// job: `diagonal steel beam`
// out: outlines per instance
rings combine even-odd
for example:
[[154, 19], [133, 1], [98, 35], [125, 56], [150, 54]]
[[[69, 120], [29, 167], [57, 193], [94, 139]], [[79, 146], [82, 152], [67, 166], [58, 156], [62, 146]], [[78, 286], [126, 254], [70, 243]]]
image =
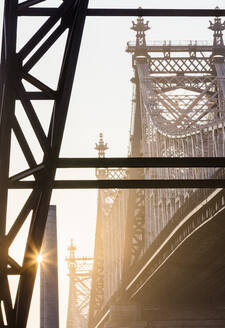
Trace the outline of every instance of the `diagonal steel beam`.
[[17, 87], [19, 98], [22, 104], [28, 118], [35, 134], [44, 152], [50, 150], [49, 143], [47, 139], [43, 128], [35, 111], [30, 99], [28, 99], [25, 88], [24, 87], [21, 82], [19, 82]]
[[44, 168], [44, 166], [45, 165], [41, 164], [39, 165], [38, 165], [32, 168], [30, 168], [21, 172], [10, 177], [10, 181], [18, 181], [33, 175], [36, 176], [34, 175], [38, 176], [36, 174], [41, 172]]
[[[60, 7], [56, 9], [52, 7], [49, 11], [48, 8], [42, 8], [39, 16], [44, 16], [47, 12], [47, 16], [51, 16], [30, 39], [19, 52], [19, 56], [21, 60], [25, 59], [29, 54], [38, 44], [46, 35], [52, 28], [61, 18], [64, 13], [68, 10], [75, 1], [76, 0], [66, 0], [68, 1], [64, 1]], [[19, 7], [18, 10], [18, 14], [22, 16], [24, 16]], [[31, 8], [35, 9], [39, 10], [39, 8]], [[31, 9], [28, 9], [28, 11], [31, 10]]]
[[45, 1], [47, 0], [26, 0], [28, 1], [24, 1], [20, 3], [18, 7], [20, 8], [18, 9], [26, 8], [40, 3]]
[[[24, 71], [29, 72], [33, 67], [42, 57], [58, 39], [65, 31], [68, 26], [67, 24], [61, 23], [48, 38], [29, 59], [25, 64], [23, 67]], [[66, 18], [62, 21], [65, 22]], [[66, 23], [69, 24], [69, 22]]]
[[13, 258], [9, 256], [8, 259], [8, 264], [9, 264], [11, 268], [9, 269], [13, 269], [10, 272], [10, 274], [20, 274], [21, 272], [21, 267]]
[[12, 120], [12, 128], [14, 132], [18, 142], [25, 157], [27, 162], [30, 167], [35, 167], [37, 164], [34, 157], [32, 152], [29, 146], [28, 142], [25, 137], [21, 127], [20, 126], [15, 116], [14, 116]]
[[53, 98], [54, 99], [55, 99], [57, 95], [56, 91], [55, 91], [45, 84], [30, 74], [26, 72], [21, 72], [22, 78], [29, 82], [30, 83], [34, 86], [42, 91], [46, 94]]
[[32, 209], [33, 210], [34, 209], [36, 204], [37, 204], [38, 198], [38, 196], [36, 190], [34, 190], [30, 195], [27, 200], [19, 214], [14, 222], [5, 238], [5, 240], [7, 247], [11, 247], [10, 246], [14, 240], [22, 226], [26, 220]]

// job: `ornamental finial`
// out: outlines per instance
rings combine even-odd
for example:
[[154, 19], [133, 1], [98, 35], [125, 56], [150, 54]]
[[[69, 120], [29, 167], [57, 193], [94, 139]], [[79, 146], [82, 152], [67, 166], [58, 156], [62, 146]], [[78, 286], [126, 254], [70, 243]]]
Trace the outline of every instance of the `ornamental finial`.
[[[222, 18], [216, 17], [214, 18], [214, 22], [210, 21], [210, 26], [208, 28], [213, 31], [214, 31], [213, 38], [214, 36], [213, 46], [216, 47], [224, 46], [223, 38], [223, 34], [222, 31], [225, 30], [225, 20], [222, 24], [221, 19]], [[219, 8], [218, 6], [214, 9], [218, 10]]]
[[[148, 27], [149, 21], [145, 22], [142, 16], [138, 16], [137, 21], [137, 22], [132, 21], [133, 26], [130, 28], [135, 31], [136, 31], [136, 47], [139, 48], [144, 48], [146, 47], [145, 32], [150, 29], [149, 25]], [[138, 9], [142, 9], [140, 6]]]
[[71, 239], [71, 242], [69, 246], [68, 245], [69, 257], [66, 257], [66, 261], [68, 264], [69, 271], [69, 275], [73, 273], [74, 272], [75, 272], [76, 263], [75, 262], [75, 255], [76, 247], [73, 242], [73, 239]]
[[99, 135], [99, 142], [95, 144], [95, 149], [98, 150], [98, 157], [100, 158], [104, 158], [105, 156], [105, 152], [108, 148], [108, 147], [107, 143], [104, 143], [103, 136], [103, 135], [101, 132]]

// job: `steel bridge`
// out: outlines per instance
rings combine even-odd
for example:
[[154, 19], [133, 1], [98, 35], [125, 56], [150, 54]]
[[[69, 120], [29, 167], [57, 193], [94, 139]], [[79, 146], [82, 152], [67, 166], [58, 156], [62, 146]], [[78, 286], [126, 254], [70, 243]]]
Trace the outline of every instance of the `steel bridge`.
[[[189, 318], [191, 310], [196, 315], [193, 309], [184, 307], [194, 303], [202, 305], [202, 318], [207, 312], [209, 319], [223, 320], [222, 312], [224, 284], [223, 246], [224, 176], [224, 48], [222, 38], [224, 26], [219, 17], [225, 16], [225, 9], [122, 9], [88, 8], [88, 0], [5, 0], [0, 75], [0, 280], [0, 327], [26, 328], [37, 268], [36, 255], [40, 252], [52, 190], [71, 188], [100, 188], [99, 197], [95, 263], [90, 315], [90, 326], [101, 326], [106, 320], [108, 325], [122, 326], [118, 321], [147, 322], [149, 312], [159, 327], [161, 318]], [[128, 44], [127, 51], [132, 53], [134, 72], [134, 92], [130, 152], [128, 158], [59, 158], [60, 149], [86, 16], [139, 16], [138, 21], [132, 27], [138, 33], [136, 45]], [[169, 43], [149, 46], [145, 44], [145, 31], [149, 28], [140, 16], [160, 17], [166, 16], [217, 17], [209, 26], [214, 32], [214, 45], [192, 43], [183, 45]], [[67, 35], [60, 65], [60, 71], [53, 87], [32, 72], [41, 60], [47, 58], [46, 53], [62, 35]], [[9, 202], [8, 195], [11, 189], [31, 190], [8, 232], [6, 228]], [[98, 180], [55, 180], [57, 168], [97, 168]], [[9, 254], [10, 247], [30, 216], [31, 221], [22, 264], [18, 264]], [[21, 48], [17, 47], [21, 31], [18, 27], [18, 19], [22, 25], [24, 17], [41, 17], [43, 24], [30, 37]], [[26, 161], [26, 166], [18, 168], [15, 174], [9, 174], [12, 162], [16, 167], [16, 159], [11, 150], [12, 138], [16, 139], [18, 146]], [[8, 275], [17, 275], [19, 279], [15, 302], [13, 302], [8, 280]], [[20, 114], [24, 115], [39, 146], [38, 153], [25, 130]], [[43, 124], [37, 106], [41, 99], [43, 107], [50, 108], [50, 122]], [[106, 239], [107, 234], [102, 235], [103, 223], [113, 234]], [[178, 303], [183, 306], [180, 312], [175, 310]], [[158, 306], [164, 306], [159, 317]], [[153, 55], [154, 49], [163, 55]], [[122, 313], [117, 317], [118, 307]], [[185, 92], [176, 94], [177, 89]], [[206, 310], [209, 303], [211, 312]], [[169, 312], [168, 303], [173, 308]], [[117, 230], [118, 222], [122, 228]], [[110, 242], [110, 248], [104, 247]], [[110, 220], [113, 215], [116, 220]]]
[[69, 274], [68, 272], [69, 280], [69, 295], [68, 304], [67, 319], [67, 323], [66, 327], [69, 328], [79, 327], [80, 328], [87, 328], [88, 324], [88, 314], [90, 295], [90, 291], [91, 281], [93, 262], [93, 258], [87, 257], [75, 257], [76, 248], [73, 243], [73, 241], [71, 238], [71, 243], [68, 249], [69, 253], [69, 257], [65, 257], [68, 264]]
[[[150, 28], [140, 15], [130, 28], [136, 32], [136, 42], [127, 42], [127, 52], [131, 54], [134, 73], [132, 80], [134, 90], [131, 122], [129, 158], [137, 157], [152, 158], [152, 167], [97, 169], [96, 173], [97, 179], [139, 179], [143, 182], [156, 179], [155, 185], [147, 186], [150, 188], [99, 190], [95, 253], [89, 317], [89, 327], [162, 327], [199, 327], [225, 327], [225, 258], [224, 253], [225, 241], [225, 193], [223, 188], [213, 188], [201, 189], [181, 184], [175, 189], [173, 184], [165, 179], [204, 180], [223, 180], [225, 172], [223, 167], [194, 167], [200, 157], [207, 162], [208, 157], [224, 158], [225, 154], [225, 49], [222, 33], [225, 28], [225, 23], [217, 16], [208, 28], [215, 32], [212, 44], [195, 41], [186, 43], [158, 42], [146, 43], [146, 33]], [[107, 147], [101, 135], [96, 148], [99, 152], [99, 156], [104, 158]], [[193, 165], [179, 167], [178, 163], [181, 159], [190, 157]], [[168, 158], [173, 159], [168, 166], [157, 167]]]

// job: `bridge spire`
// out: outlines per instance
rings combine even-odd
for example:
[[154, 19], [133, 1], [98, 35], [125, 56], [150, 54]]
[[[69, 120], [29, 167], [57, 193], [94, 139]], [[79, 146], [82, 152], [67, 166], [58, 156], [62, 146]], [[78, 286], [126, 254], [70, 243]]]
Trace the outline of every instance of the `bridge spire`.
[[[223, 36], [223, 32], [225, 29], [225, 20], [222, 24], [221, 19], [222, 18], [216, 17], [214, 18], [214, 22], [210, 21], [210, 25], [208, 28], [213, 31], [214, 31], [213, 37], [214, 37], [213, 43], [214, 51], [213, 55], [220, 55], [222, 54], [220, 50], [224, 45]], [[217, 9], [219, 9], [219, 7], [214, 8]], [[223, 54], [224, 56], [224, 51]]]
[[74, 279], [76, 272], [76, 264], [75, 255], [76, 247], [73, 242], [72, 238], [69, 246], [68, 247], [69, 255], [70, 256], [66, 257], [66, 262], [68, 263], [68, 267], [69, 273], [68, 272], [69, 280], [69, 299], [68, 303], [67, 322], [67, 328], [71, 328], [76, 324], [79, 317], [79, 314], [77, 308], [77, 292], [75, 286]]
[[[145, 22], [142, 16], [138, 16], [137, 21], [137, 22], [132, 21], [133, 26], [130, 28], [135, 31], [136, 31], [136, 53], [137, 51], [139, 55], [142, 54], [146, 54], [146, 45], [145, 32], [150, 29], [149, 25], [148, 27], [149, 21]], [[142, 9], [140, 6], [139, 9]]]
[[67, 264], [68, 262], [69, 275], [74, 273], [75, 267], [75, 255], [76, 247], [73, 242], [73, 240], [72, 238], [69, 247], [68, 245], [69, 257], [66, 258]]
[[91, 278], [93, 262], [93, 258], [87, 257], [79, 257], [75, 256], [76, 247], [73, 242], [72, 238], [69, 247], [68, 246], [69, 256], [65, 258], [68, 264], [69, 274], [68, 272], [69, 280], [69, 296], [67, 318], [67, 323], [66, 327], [69, 328], [79, 327], [80, 328], [87, 328], [87, 319], [89, 307], [90, 289]]
[[107, 143], [104, 143], [103, 136], [103, 135], [101, 132], [99, 135], [99, 142], [95, 144], [95, 149], [98, 150], [98, 157], [101, 158], [105, 158], [105, 152], [108, 148], [108, 147]]

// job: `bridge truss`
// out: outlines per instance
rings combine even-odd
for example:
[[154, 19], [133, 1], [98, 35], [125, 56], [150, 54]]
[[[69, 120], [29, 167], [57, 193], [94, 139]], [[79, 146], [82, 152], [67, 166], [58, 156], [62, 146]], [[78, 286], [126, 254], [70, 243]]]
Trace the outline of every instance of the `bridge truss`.
[[[114, 197], [109, 203], [108, 194], [100, 189], [97, 220], [95, 258], [89, 321], [91, 327], [98, 327], [114, 315], [110, 311], [110, 304], [125, 304], [144, 297], [143, 287], [186, 238], [219, 210], [223, 209], [224, 191], [216, 191], [217, 196], [207, 210], [203, 204], [204, 200], [213, 196], [214, 189], [193, 189], [194, 185], [189, 189], [185, 183], [175, 190], [167, 179], [174, 180], [185, 179], [185, 181], [224, 179], [224, 170], [215, 167], [195, 168], [189, 167], [183, 168], [131, 168], [124, 171], [125, 178], [142, 181], [157, 181], [158, 188], [153, 189], [148, 185], [149, 189], [112, 190]], [[225, 127], [224, 123], [225, 107], [225, 48], [222, 36], [225, 25], [220, 18], [215, 18], [209, 28], [214, 31], [214, 41], [212, 45], [199, 42], [190, 43], [154, 42], [146, 45], [145, 32], [150, 28], [140, 15], [131, 28], [136, 32], [136, 43], [128, 42], [127, 52], [132, 54], [134, 92], [131, 125], [129, 158], [136, 158], [161, 158], [173, 160], [184, 158], [201, 158], [206, 160], [211, 157], [225, 158]], [[175, 234], [176, 226], [197, 206], [203, 207], [197, 216], [193, 216], [189, 223], [183, 227], [177, 236], [167, 241], [168, 236]], [[161, 274], [161, 280], [157, 290], [152, 282], [147, 299], [159, 299], [160, 290], [166, 287]], [[101, 169], [101, 177], [114, 179], [119, 177], [108, 175], [107, 169]], [[100, 141], [98, 147], [105, 151], [104, 142]], [[121, 314], [116, 313], [114, 321], [118, 319]], [[127, 315], [122, 314], [123, 321]]]
[[68, 302], [67, 323], [67, 328], [75, 328], [73, 327], [87, 328], [88, 322], [88, 315], [90, 295], [91, 280], [92, 276], [93, 258], [87, 257], [75, 257], [75, 252], [76, 248], [73, 243], [73, 240], [71, 240], [71, 244], [68, 248], [69, 252], [69, 257], [65, 258], [68, 264], [69, 274], [69, 298]]
[[[0, 326], [18, 328], [26, 327], [34, 283], [37, 269], [36, 256], [40, 251], [44, 232], [50, 198], [53, 188], [120, 188], [169, 187], [175, 188], [182, 185], [183, 188], [198, 187], [219, 187], [224, 186], [224, 181], [213, 180], [176, 180], [160, 181], [136, 179], [85, 181], [55, 181], [56, 168], [81, 167], [160, 167], [180, 167], [201, 166], [224, 167], [223, 160], [210, 158], [206, 161], [183, 159], [177, 162], [171, 160], [151, 161], [147, 158], [113, 159], [98, 158], [94, 159], [77, 158], [73, 159], [59, 158], [59, 153], [63, 135], [72, 86], [84, 24], [86, 16], [204, 16], [225, 15], [225, 10], [205, 10], [129, 9], [94, 9], [88, 8], [88, 0], [71, 0], [59, 1], [53, 4], [48, 0], [6, 0], [5, 4], [0, 74], [0, 95], [1, 99], [0, 116], [0, 246], [1, 253], [0, 264], [0, 279], [1, 283], [0, 298], [1, 305], [0, 316]], [[62, 61], [59, 65], [60, 72], [53, 88], [41, 79], [33, 74], [32, 70], [63, 34], [66, 40], [62, 54]], [[31, 191], [21, 210], [15, 218], [10, 230], [6, 233], [6, 224], [8, 201], [8, 193], [9, 189], [27, 189]], [[18, 264], [9, 254], [10, 247], [30, 214], [32, 217], [22, 265]], [[23, 23], [24, 17], [40, 17], [46, 19], [41, 26], [20, 49], [17, 48], [19, 35], [18, 18]], [[9, 167], [15, 159], [11, 151], [12, 134], [14, 136], [28, 164], [11, 177]], [[47, 104], [51, 103], [50, 122], [46, 130], [43, 125], [34, 104], [40, 100]], [[41, 149], [38, 154], [26, 134], [18, 112], [24, 114]], [[19, 281], [15, 303], [13, 304], [8, 281], [8, 275], [18, 275]]]

